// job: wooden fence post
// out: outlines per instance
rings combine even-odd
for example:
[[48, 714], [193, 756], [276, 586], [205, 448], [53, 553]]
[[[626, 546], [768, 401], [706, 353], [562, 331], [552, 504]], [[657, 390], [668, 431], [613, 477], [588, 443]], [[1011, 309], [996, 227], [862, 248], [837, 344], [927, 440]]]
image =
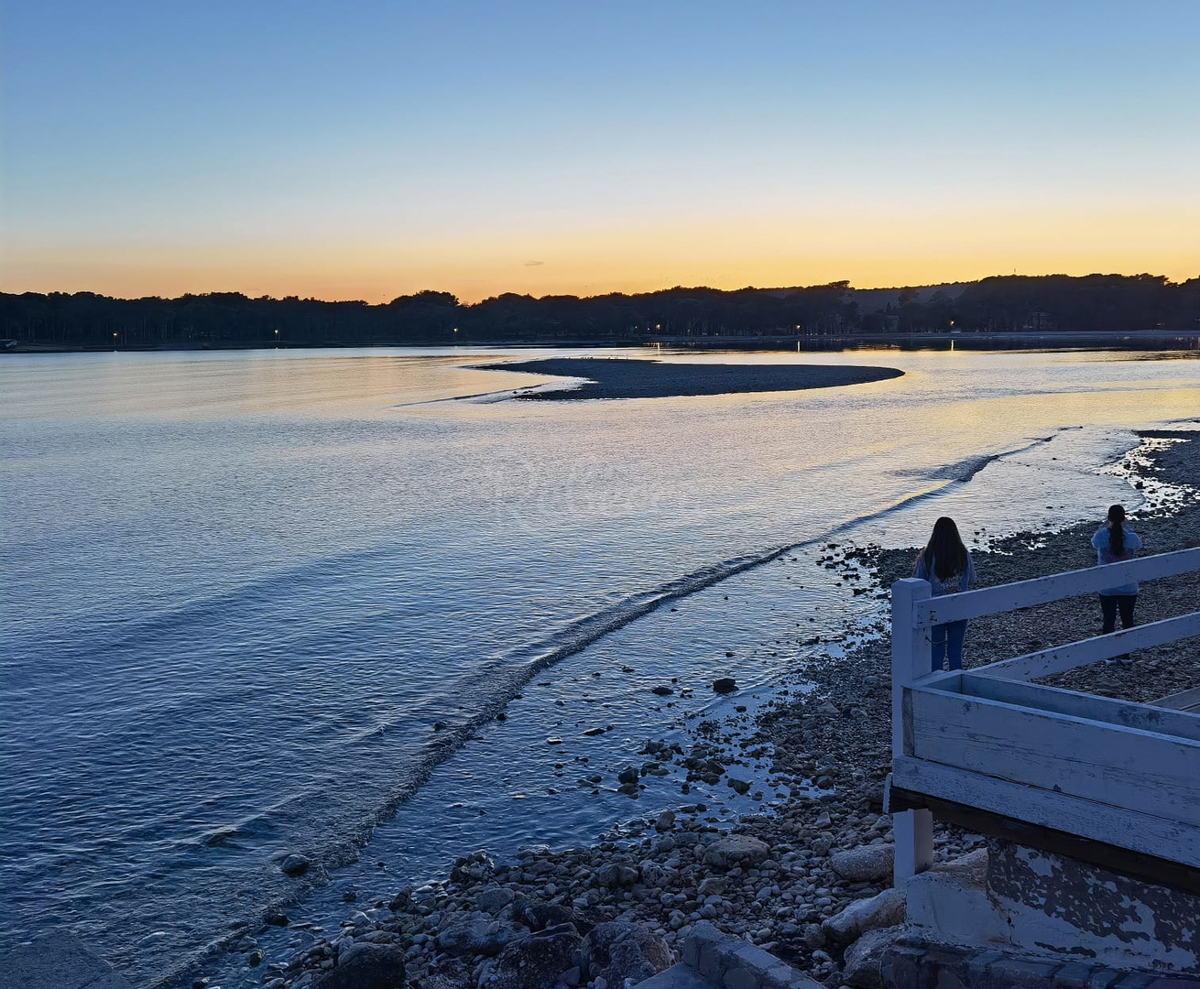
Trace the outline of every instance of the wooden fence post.
[[[893, 758], [905, 756], [904, 688], [917, 679], [931, 673], [931, 631], [928, 626], [917, 627], [914, 622], [915, 603], [932, 596], [929, 581], [916, 578], [904, 578], [892, 584], [892, 742]], [[927, 809], [900, 812], [893, 815], [893, 827], [895, 844], [894, 885], [901, 886], [906, 879], [930, 867], [932, 863], [932, 814]]]

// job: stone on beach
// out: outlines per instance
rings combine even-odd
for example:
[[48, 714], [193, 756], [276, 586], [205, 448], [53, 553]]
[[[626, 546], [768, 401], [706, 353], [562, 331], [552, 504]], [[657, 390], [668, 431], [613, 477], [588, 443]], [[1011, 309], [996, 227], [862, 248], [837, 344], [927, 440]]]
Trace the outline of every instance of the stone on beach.
[[642, 981], [669, 967], [673, 962], [673, 955], [667, 943], [640, 925], [620, 922], [599, 923], [584, 939], [581, 952], [584, 970], [590, 979], [603, 978], [609, 986], [624, 986], [629, 979], [634, 983]]
[[703, 859], [708, 864], [718, 868], [732, 868], [739, 865], [755, 866], [766, 860], [770, 851], [769, 846], [761, 840], [748, 835], [738, 835], [721, 837], [708, 846]]
[[845, 951], [843, 962], [844, 966], [842, 978], [845, 983], [858, 989], [882, 989], [881, 963], [884, 952], [895, 943], [905, 930], [903, 924], [867, 931]]
[[854, 901], [824, 923], [821, 927], [830, 940], [840, 944], [847, 944], [858, 939], [865, 931], [892, 926], [903, 922], [905, 910], [905, 893], [902, 889], [889, 888], [872, 897]]
[[302, 874], [307, 871], [311, 864], [311, 860], [305, 856], [297, 853], [287, 855], [280, 864], [281, 871], [290, 876], [297, 876]]
[[498, 886], [491, 886], [480, 891], [476, 898], [476, 905], [479, 910], [492, 915], [496, 914], [513, 901], [515, 895], [511, 889]]
[[553, 989], [562, 973], [572, 967], [574, 954], [581, 944], [582, 939], [572, 925], [564, 924], [531, 934], [506, 946], [491, 969], [488, 981], [480, 983], [495, 989]]
[[317, 977], [312, 984], [313, 989], [401, 989], [405, 985], [406, 971], [403, 951], [393, 946], [368, 943], [355, 943], [339, 955], [337, 965], [326, 973]]
[[639, 870], [635, 867], [618, 863], [608, 863], [596, 871], [596, 881], [605, 887], [612, 888], [631, 886], [638, 882], [640, 877]]
[[507, 944], [523, 936], [525, 932], [512, 924], [495, 920], [490, 916], [478, 913], [464, 915], [440, 931], [435, 938], [438, 948], [452, 956], [475, 955], [491, 956], [498, 955]]
[[513, 902], [512, 918], [535, 932], [568, 924], [577, 930], [590, 929], [590, 925], [586, 925], [571, 908], [561, 904], [539, 902], [525, 897], [517, 897]]
[[856, 882], [882, 881], [891, 878], [895, 852], [894, 846], [890, 844], [864, 846], [847, 851], [834, 853], [831, 857], [831, 865], [835, 872], [847, 879]]

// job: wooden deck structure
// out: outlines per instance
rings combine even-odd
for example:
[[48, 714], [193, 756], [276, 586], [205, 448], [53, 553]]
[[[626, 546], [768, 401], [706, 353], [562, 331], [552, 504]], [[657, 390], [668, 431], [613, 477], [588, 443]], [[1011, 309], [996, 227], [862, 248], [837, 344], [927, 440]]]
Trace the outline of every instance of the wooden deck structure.
[[923, 579], [897, 580], [892, 589], [893, 764], [888, 784], [888, 809], [894, 813], [897, 884], [932, 865], [932, 815], [989, 834], [1199, 893], [1200, 889], [1200, 690], [1185, 691], [1155, 704], [1135, 703], [1031, 683], [1033, 679], [1200, 634], [1200, 611], [1012, 658], [970, 670], [931, 673], [931, 630], [934, 625], [1037, 605], [1133, 581], [1150, 581], [1200, 569], [1200, 547], [937, 598]]

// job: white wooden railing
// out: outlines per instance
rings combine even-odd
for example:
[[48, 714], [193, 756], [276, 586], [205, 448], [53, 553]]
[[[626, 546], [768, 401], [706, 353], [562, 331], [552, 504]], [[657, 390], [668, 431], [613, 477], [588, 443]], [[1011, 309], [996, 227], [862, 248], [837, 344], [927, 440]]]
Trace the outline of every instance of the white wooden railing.
[[[925, 579], [898, 580], [892, 587], [892, 684], [893, 765], [887, 789], [920, 795], [1200, 870], [1200, 715], [1028, 683], [1032, 679], [1200, 634], [1200, 611], [1012, 658], [967, 671], [931, 673], [931, 630], [934, 625], [1042, 604], [1134, 581], [1145, 581], [1200, 570], [1200, 547], [936, 598]], [[894, 813], [897, 884], [932, 864], [932, 813], [926, 808]]]

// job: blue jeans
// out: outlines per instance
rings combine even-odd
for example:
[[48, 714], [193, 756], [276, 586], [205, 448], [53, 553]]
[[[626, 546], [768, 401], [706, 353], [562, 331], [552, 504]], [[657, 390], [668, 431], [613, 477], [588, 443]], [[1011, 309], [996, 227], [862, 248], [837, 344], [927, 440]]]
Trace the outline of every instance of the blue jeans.
[[967, 619], [934, 626], [932, 630], [932, 671], [937, 672], [943, 670], [943, 660], [948, 656], [948, 668], [952, 671], [961, 669], [963, 646], [967, 624]]
[[1132, 628], [1135, 624], [1133, 616], [1138, 595], [1112, 595], [1100, 594], [1103, 623], [1102, 634], [1108, 634], [1115, 631], [1116, 618], [1119, 607], [1122, 629]]

